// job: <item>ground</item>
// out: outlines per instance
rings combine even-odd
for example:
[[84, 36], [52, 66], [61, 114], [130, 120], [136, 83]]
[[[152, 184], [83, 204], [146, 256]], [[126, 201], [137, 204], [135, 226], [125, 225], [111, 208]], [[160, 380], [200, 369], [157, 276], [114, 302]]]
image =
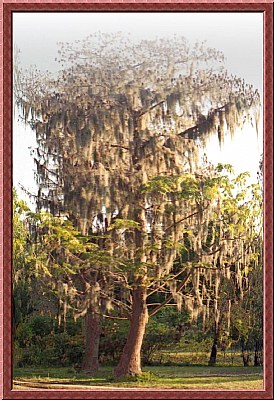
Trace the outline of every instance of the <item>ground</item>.
[[92, 377], [84, 374], [76, 373], [73, 369], [67, 368], [16, 368], [14, 371], [14, 384], [13, 389], [29, 389], [33, 388], [50, 389], [75, 389], [79, 390], [92, 388], [92, 387], [109, 389], [114, 388], [130, 388], [134, 387], [145, 388], [188, 389], [193, 389], [208, 390], [212, 389], [229, 390], [263, 390], [263, 373], [262, 368], [257, 367], [221, 366], [210, 367], [206, 366], [151, 366], [143, 368], [144, 374], [142, 377], [135, 380], [114, 381], [112, 377], [113, 367], [102, 367], [96, 375]]

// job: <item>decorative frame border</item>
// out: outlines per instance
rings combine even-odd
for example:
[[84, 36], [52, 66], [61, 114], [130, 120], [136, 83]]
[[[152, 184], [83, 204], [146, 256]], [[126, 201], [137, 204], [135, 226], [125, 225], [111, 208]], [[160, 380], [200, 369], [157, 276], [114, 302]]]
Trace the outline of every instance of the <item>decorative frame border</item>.
[[[273, 254], [272, 250], [273, 238], [273, 185], [272, 181], [273, 169], [273, 122], [272, 117], [273, 99], [273, 4], [271, 0], [247, 2], [239, 0], [224, 2], [216, 0], [210, 3], [202, 0], [198, 3], [193, 0], [186, 2], [180, 0], [175, 3], [170, 0], [125, 0], [102, 0], [83, 0], [82, 4], [74, 0], [48, 0], [44, 2], [38, 0], [34, 3], [26, 1], [18, 2], [14, 0], [4, 0], [0, 6], [0, 28], [3, 47], [0, 54], [1, 86], [4, 96], [0, 100], [0, 118], [2, 123], [0, 129], [0, 176], [1, 180], [0, 189], [0, 220], [4, 222], [0, 226], [0, 235], [3, 239], [0, 243], [3, 247], [3, 255], [0, 251], [0, 259], [3, 263], [3, 267], [0, 271], [0, 289], [3, 293], [3, 302], [0, 298], [0, 355], [3, 349], [3, 361], [0, 357], [0, 382], [3, 376], [2, 394], [0, 384], [0, 398], [5, 399], [189, 399], [239, 399], [243, 398], [256, 399], [273, 399], [273, 351], [272, 347], [273, 333]], [[265, 314], [264, 318], [265, 340], [265, 365], [264, 390], [260, 391], [183, 390], [175, 389], [126, 389], [66, 391], [62, 390], [11, 390], [11, 354], [11, 249], [12, 227], [11, 217], [12, 147], [11, 133], [12, 129], [12, 13], [18, 11], [26, 12], [37, 11], [55, 12], [70, 11], [104, 11], [108, 12], [123, 11], [185, 12], [190, 11], [208, 12], [212, 11], [239, 12], [264, 12], [264, 228], [265, 244], [264, 248], [265, 282], [264, 288]]]

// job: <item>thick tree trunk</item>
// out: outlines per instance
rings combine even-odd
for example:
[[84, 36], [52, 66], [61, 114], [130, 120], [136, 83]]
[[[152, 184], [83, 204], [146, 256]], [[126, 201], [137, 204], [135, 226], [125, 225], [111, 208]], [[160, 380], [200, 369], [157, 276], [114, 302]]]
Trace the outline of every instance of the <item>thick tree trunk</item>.
[[114, 372], [114, 375], [116, 378], [127, 375], [136, 375], [141, 374], [141, 349], [146, 326], [148, 319], [148, 314], [146, 302], [147, 290], [145, 286], [137, 286], [133, 291], [132, 318], [131, 316], [129, 332], [126, 343], [121, 356], [119, 363]]
[[85, 322], [85, 351], [82, 363], [81, 371], [88, 373], [94, 373], [98, 371], [99, 365], [98, 354], [99, 356], [99, 343], [101, 330], [101, 326], [100, 315], [94, 313], [92, 309], [89, 308], [86, 315]]

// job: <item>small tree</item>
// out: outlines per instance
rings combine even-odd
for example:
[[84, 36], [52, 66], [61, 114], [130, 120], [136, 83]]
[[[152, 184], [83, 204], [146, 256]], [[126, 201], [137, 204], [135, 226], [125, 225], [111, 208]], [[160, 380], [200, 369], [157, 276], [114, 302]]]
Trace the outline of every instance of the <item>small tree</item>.
[[13, 294], [12, 298], [13, 308], [13, 336], [15, 333], [16, 328], [21, 321], [23, 321], [27, 314], [31, 312], [31, 305], [29, 293], [30, 278], [31, 274], [27, 267], [27, 258], [29, 253], [28, 230], [24, 218], [28, 209], [27, 204], [23, 201], [19, 199], [15, 190], [13, 190], [13, 266], [12, 270]]
[[[262, 196], [259, 184], [246, 184], [248, 173], [243, 173], [235, 178], [231, 175], [231, 166], [217, 166], [222, 173], [220, 188], [223, 195], [219, 198], [219, 203], [215, 210], [215, 218], [208, 223], [208, 234], [202, 236], [201, 246], [204, 257], [200, 258], [200, 266], [196, 265], [200, 270], [200, 279], [195, 285], [195, 280], [192, 281], [195, 295], [190, 303], [194, 320], [202, 313], [204, 326], [209, 327], [213, 334], [213, 345], [209, 363], [212, 365], [216, 363], [217, 345], [228, 341], [237, 316], [243, 307], [246, 311], [246, 317], [241, 317], [238, 327], [244, 336], [248, 336], [250, 323], [245, 319], [250, 317], [246, 305], [250, 300], [254, 307], [256, 303], [260, 309], [263, 300], [262, 289], [259, 296], [254, 296], [254, 302], [251, 301], [252, 296], [251, 291], [254, 284], [254, 273], [258, 278], [261, 267], [262, 237]], [[185, 255], [194, 264], [198, 257], [197, 251], [188, 240]], [[206, 307], [204, 310], [195, 303], [200, 299]], [[223, 174], [226, 168], [230, 173]], [[191, 291], [191, 285], [187, 289]]]
[[[98, 297], [98, 291], [95, 285], [91, 287], [90, 282], [93, 276], [100, 275], [100, 269], [111, 268], [114, 264], [114, 258], [110, 256], [108, 252], [100, 250], [97, 244], [91, 242], [89, 238], [83, 237], [66, 218], [53, 216], [49, 213], [41, 211], [36, 213], [30, 211], [25, 203], [19, 200], [14, 193], [14, 211], [13, 220], [14, 224], [13, 247], [14, 251], [13, 262], [14, 278], [15, 318], [18, 325], [18, 315], [25, 301], [22, 295], [22, 289], [26, 284], [25, 293], [29, 302], [29, 297], [32, 296], [32, 304], [34, 308], [57, 315], [59, 325], [66, 326], [66, 318], [69, 311], [77, 318], [89, 309], [90, 305], [94, 302], [106, 309], [106, 304], [109, 300], [110, 292], [105, 292]], [[98, 368], [98, 355], [90, 359], [94, 369]], [[93, 318], [100, 319], [101, 308]], [[35, 290], [31, 291], [30, 285], [35, 286]], [[95, 282], [100, 281], [102, 275]], [[23, 310], [26, 315], [28, 310]]]

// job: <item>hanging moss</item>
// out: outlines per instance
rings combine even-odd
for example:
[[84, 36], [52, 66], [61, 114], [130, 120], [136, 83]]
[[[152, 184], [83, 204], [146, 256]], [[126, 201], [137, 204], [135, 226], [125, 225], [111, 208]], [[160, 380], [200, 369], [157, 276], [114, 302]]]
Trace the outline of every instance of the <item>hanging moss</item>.
[[[152, 42], [142, 47], [131, 45], [122, 51], [117, 60], [106, 54], [99, 58], [87, 60], [87, 64], [77, 64], [62, 71], [59, 79], [51, 81], [48, 93], [42, 92], [33, 98], [26, 92], [24, 98], [19, 99], [25, 121], [41, 114], [41, 120], [34, 124], [39, 147], [44, 153], [44, 169], [39, 159], [37, 166], [38, 181], [41, 191], [53, 179], [46, 169], [59, 170], [52, 206], [61, 209], [57, 199], [58, 190], [64, 193], [63, 209], [73, 215], [78, 226], [83, 234], [107, 234], [104, 245], [112, 254], [124, 258], [126, 262], [136, 263], [141, 261], [145, 265], [148, 260], [156, 267], [147, 270], [148, 279], [161, 279], [170, 273], [180, 252], [178, 244], [185, 240], [184, 229], [193, 230], [193, 236], [188, 238], [189, 257], [194, 255], [205, 269], [194, 268], [192, 275], [192, 287], [195, 299], [184, 299], [184, 304], [195, 321], [201, 314], [204, 320], [209, 314], [209, 295], [215, 293], [215, 317], [218, 318], [221, 279], [226, 276], [229, 280], [232, 274], [229, 268], [225, 268], [227, 259], [237, 259], [235, 247], [227, 244], [220, 250], [223, 227], [214, 222], [220, 215], [220, 205], [205, 211], [203, 205], [191, 200], [182, 202], [166, 192], [141, 193], [139, 189], [156, 176], [165, 177], [179, 176], [187, 172], [194, 174], [197, 170], [200, 156], [198, 138], [204, 142], [212, 135], [218, 134], [220, 143], [224, 142], [226, 131], [233, 135], [236, 128], [242, 125], [244, 116], [252, 103], [251, 112], [258, 126], [259, 117], [258, 110], [259, 100], [245, 84], [239, 93], [240, 82], [217, 69], [212, 71], [200, 66], [205, 60], [210, 61], [222, 60], [221, 54], [213, 49], [208, 50], [202, 47], [200, 51], [186, 52], [185, 41], [175, 38], [173, 42]], [[123, 219], [138, 221], [143, 230], [109, 232], [108, 228], [114, 219], [113, 212]], [[152, 50], [153, 57], [140, 56], [142, 67], [133, 67], [132, 60], [147, 46]], [[243, 283], [241, 272], [242, 267], [235, 262], [235, 279], [241, 292]], [[89, 58], [87, 49], [96, 46], [96, 41], [91, 43], [87, 40], [86, 46], [76, 54]], [[181, 295], [170, 286], [177, 304], [181, 307]], [[187, 59], [184, 65], [175, 63], [179, 55]], [[179, 224], [175, 223], [195, 212], [195, 216]], [[89, 286], [90, 301], [98, 299]], [[69, 56], [64, 48], [62, 56], [65, 60]], [[248, 265], [248, 256], [244, 261], [244, 265]], [[108, 210], [103, 217], [103, 208]], [[206, 269], [209, 264], [214, 270]], [[58, 156], [50, 156], [53, 151]], [[201, 278], [206, 279], [201, 286]], [[114, 45], [111, 40], [107, 46]], [[210, 111], [208, 104], [210, 98]]]

